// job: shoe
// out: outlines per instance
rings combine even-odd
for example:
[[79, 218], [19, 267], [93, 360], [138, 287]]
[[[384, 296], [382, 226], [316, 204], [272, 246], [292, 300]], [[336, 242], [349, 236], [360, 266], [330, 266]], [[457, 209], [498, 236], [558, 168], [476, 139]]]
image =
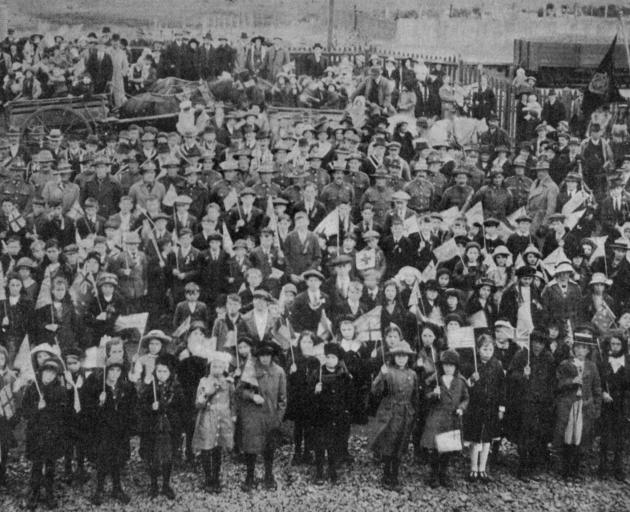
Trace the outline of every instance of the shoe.
[[30, 492], [26, 503], [26, 508], [29, 510], [33, 511], [37, 509], [38, 501], [38, 492]]
[[176, 496], [174, 491], [173, 490], [170, 486], [167, 485], [162, 488], [162, 493], [166, 498], [170, 500], [174, 500]]
[[440, 487], [440, 481], [437, 475], [431, 475], [431, 476], [428, 482], [429, 487], [433, 489], [436, 489]]
[[73, 476], [72, 470], [71, 470], [64, 472], [63, 482], [68, 485], [69, 485], [72, 483], [74, 475]]
[[96, 506], [99, 506], [103, 504], [103, 496], [101, 491], [97, 491], [92, 495], [91, 499], [91, 503]]
[[297, 453], [295, 453], [292, 458], [291, 463], [292, 466], [298, 466], [302, 464], [303, 464], [304, 459], [301, 454]]
[[277, 490], [277, 484], [273, 476], [265, 479], [264, 484], [265, 488], [270, 491], [274, 491]]
[[131, 500], [129, 496], [121, 489], [117, 489], [112, 492], [112, 498], [118, 501], [123, 504], [128, 504]]
[[210, 487], [210, 492], [213, 494], [220, 494], [222, 490], [222, 485], [220, 481], [216, 481], [212, 483]]
[[449, 476], [445, 474], [439, 476], [439, 482], [441, 486], [447, 488], [451, 488], [452, 486], [452, 482]]
[[157, 484], [152, 484], [150, 488], [149, 495], [152, 499], [157, 498], [159, 494], [159, 490]]
[[87, 471], [82, 467], [75, 472], [74, 477], [75, 481], [81, 484], [83, 484], [90, 480], [90, 477]]
[[301, 464], [306, 465], [312, 465], [314, 462], [314, 458], [311, 453], [307, 452], [305, 452], [301, 459]]
[[481, 482], [485, 484], [489, 483], [493, 481], [491, 477], [484, 471], [480, 472], [479, 473], [479, 479]]
[[337, 484], [339, 479], [336, 471], [332, 471], [334, 472], [329, 472], [329, 479], [332, 485], [336, 485]]
[[472, 483], [476, 482], [479, 478], [479, 473], [476, 471], [470, 471], [467, 478], [468, 482]]
[[397, 478], [391, 478], [389, 482], [389, 490], [396, 492], [400, 492], [402, 490], [402, 486]]
[[246, 479], [241, 486], [241, 489], [245, 492], [250, 492], [255, 489], [256, 485], [256, 484], [254, 479]]
[[55, 500], [54, 495], [51, 490], [49, 493], [48, 491], [45, 500], [44, 498], [44, 503], [47, 509], [52, 510], [56, 509], [58, 505], [58, 503], [56, 499]]

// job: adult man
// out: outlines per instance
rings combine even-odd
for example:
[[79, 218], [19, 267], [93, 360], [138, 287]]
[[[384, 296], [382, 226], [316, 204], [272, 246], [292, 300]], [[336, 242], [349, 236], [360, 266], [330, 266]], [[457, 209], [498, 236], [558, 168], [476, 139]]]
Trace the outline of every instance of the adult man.
[[148, 289], [148, 281], [147, 277], [148, 268], [145, 254], [139, 250], [140, 238], [136, 232], [125, 233], [123, 240], [124, 251], [112, 259], [108, 264], [108, 270], [118, 277], [119, 289], [122, 296], [125, 300], [126, 308], [128, 313], [136, 313], [144, 310], [145, 303], [145, 299]]
[[85, 63], [85, 69], [92, 79], [95, 94], [107, 93], [107, 90], [111, 85], [113, 73], [113, 64], [110, 56], [107, 52], [104, 43], [98, 43], [95, 52], [90, 53]]
[[582, 175], [585, 183], [593, 192], [596, 199], [601, 199], [606, 190], [606, 172], [609, 171], [614, 164], [614, 155], [608, 142], [602, 138], [602, 130], [599, 124], [593, 123], [590, 128], [590, 136], [581, 142], [580, 153], [583, 159]]
[[532, 185], [528, 198], [526, 209], [528, 214], [532, 219], [532, 233], [537, 233], [542, 226], [547, 224], [549, 216], [555, 213], [557, 199], [559, 192], [558, 186], [553, 181], [549, 175], [549, 164], [544, 161], [536, 165], [535, 170], [537, 174], [537, 178]]
[[295, 284], [301, 283], [301, 274], [308, 270], [317, 269], [321, 262], [321, 250], [317, 236], [308, 230], [308, 218], [305, 212], [297, 212], [294, 217], [295, 229], [289, 233], [283, 244], [283, 249], [286, 261], [286, 273], [290, 280]]
[[458, 167], [454, 172], [455, 180], [455, 184], [445, 190], [439, 206], [439, 210], [446, 210], [454, 206], [460, 209], [465, 209], [467, 206], [472, 205], [471, 201], [474, 191], [472, 187], [467, 184], [470, 172], [464, 167]]
[[290, 63], [290, 55], [284, 46], [284, 43], [281, 37], [275, 37], [272, 39], [273, 44], [267, 53], [267, 79], [273, 83], [276, 79], [277, 75], [281, 72], [286, 65]]
[[122, 193], [119, 183], [111, 178], [110, 173], [111, 162], [106, 158], [99, 155], [94, 161], [95, 175], [89, 180], [85, 184], [81, 192], [81, 199], [83, 202], [90, 197], [95, 199], [98, 203], [100, 208], [99, 213], [106, 218], [116, 213], [117, 209]]
[[308, 229], [312, 231], [316, 228], [326, 215], [326, 208], [323, 203], [317, 200], [317, 190], [316, 185], [312, 182], [307, 182], [302, 189], [302, 201], [298, 202], [294, 207], [295, 212], [303, 211], [306, 213], [309, 220]]
[[309, 330], [316, 333], [322, 317], [331, 308], [330, 297], [320, 289], [325, 277], [317, 270], [312, 269], [304, 272], [301, 276], [306, 285], [306, 290], [296, 296], [292, 306], [291, 317], [293, 321], [292, 325], [296, 331], [300, 332], [304, 330]]
[[566, 111], [564, 106], [557, 98], [557, 94], [555, 89], [551, 89], [543, 107], [541, 116], [542, 120], [555, 129], [557, 129], [560, 121], [566, 121]]
[[494, 157], [495, 148], [499, 146], [505, 146], [510, 147], [510, 138], [508, 132], [499, 127], [499, 118], [495, 113], [491, 113], [487, 119], [488, 126], [488, 130], [480, 135], [478, 144], [490, 146], [493, 155]]
[[253, 205], [256, 198], [255, 192], [252, 188], [248, 187], [240, 191], [240, 205], [236, 205], [229, 211], [226, 222], [231, 234], [233, 240], [242, 239], [252, 236], [257, 238], [263, 225], [265, 215], [263, 211]]
[[132, 198], [138, 209], [146, 209], [147, 199], [152, 196], [157, 198], [160, 204], [166, 193], [166, 191], [163, 185], [155, 180], [156, 176], [156, 165], [151, 161], [147, 161], [141, 166], [142, 180], [136, 183], [130, 187], [128, 196]]
[[392, 96], [394, 83], [381, 76], [381, 68], [377, 66], [373, 66], [370, 70], [368, 78], [361, 83], [350, 96], [352, 101], [358, 96], [364, 96], [368, 104], [377, 105], [383, 114], [392, 115], [396, 112], [392, 104]]
[[277, 319], [274, 319], [269, 311], [269, 303], [272, 299], [271, 295], [264, 289], [258, 289], [253, 292], [253, 309], [241, 317], [238, 328], [239, 335], [248, 336], [253, 342], [253, 348], [255, 349], [264, 343], [272, 341], [272, 336], [277, 323]]
[[316, 43], [313, 47], [313, 53], [310, 55], [308, 57], [305, 64], [305, 74], [311, 77], [316, 78], [320, 78], [324, 75], [324, 71], [328, 66], [328, 61], [322, 54], [323, 47], [320, 43]]

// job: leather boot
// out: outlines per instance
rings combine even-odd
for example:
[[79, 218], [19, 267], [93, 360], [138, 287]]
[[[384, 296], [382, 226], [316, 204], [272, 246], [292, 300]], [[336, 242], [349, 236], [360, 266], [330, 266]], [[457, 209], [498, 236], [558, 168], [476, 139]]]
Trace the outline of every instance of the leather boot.
[[391, 489], [398, 491], [402, 488], [399, 481], [399, 466], [400, 464], [398, 458], [394, 457], [391, 462]]
[[255, 466], [256, 454], [245, 454], [246, 464], [246, 478], [244, 482], [241, 487], [244, 492], [249, 492], [253, 490], [255, 486]]
[[159, 495], [158, 478], [158, 474], [157, 470], [153, 469], [150, 476], [151, 477], [151, 481], [149, 494], [151, 498], [155, 498]]
[[268, 490], [277, 490], [277, 485], [273, 473], [273, 453], [269, 453], [264, 455], [264, 467], [265, 471], [264, 482], [265, 488]]
[[440, 486], [439, 475], [439, 466], [440, 468], [439, 459], [439, 455], [436, 451], [431, 454], [431, 460], [430, 464], [431, 470], [431, 474], [428, 483], [431, 488], [437, 488]]
[[212, 457], [212, 492], [216, 494], [221, 493], [221, 481], [220, 477], [221, 467], [221, 453], [220, 448], [214, 450]]
[[389, 488], [391, 485], [392, 474], [391, 471], [391, 457], [382, 457], [383, 467], [383, 472], [382, 483], [385, 488]]
[[448, 470], [448, 465], [449, 459], [448, 454], [439, 454], [439, 481], [441, 486], [449, 489], [452, 485]]
[[175, 493], [170, 485], [171, 469], [171, 465], [169, 464], [163, 465], [162, 472], [163, 481], [162, 486], [162, 493], [167, 499], [171, 500], [175, 500]]

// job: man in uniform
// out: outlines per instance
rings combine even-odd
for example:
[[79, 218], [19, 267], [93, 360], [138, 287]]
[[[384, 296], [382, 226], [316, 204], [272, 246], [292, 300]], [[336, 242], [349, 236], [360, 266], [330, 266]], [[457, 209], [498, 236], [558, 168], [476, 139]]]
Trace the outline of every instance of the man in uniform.
[[307, 180], [315, 183], [318, 190], [322, 190], [331, 182], [328, 172], [322, 168], [322, 158], [320, 155], [311, 153], [307, 158], [308, 166], [306, 169], [308, 176]]
[[260, 166], [257, 170], [259, 181], [253, 188], [256, 196], [255, 206], [264, 211], [266, 211], [269, 197], [274, 198], [279, 197], [283, 189], [277, 184], [273, 182], [273, 177], [275, 173], [274, 166], [267, 164]]
[[354, 191], [351, 185], [344, 181], [345, 165], [336, 162], [333, 171], [333, 181], [322, 190], [320, 196], [320, 200], [324, 205], [328, 213], [335, 209], [339, 201], [339, 196], [349, 194], [351, 199], [350, 203], [354, 203]]
[[83, 202], [89, 197], [95, 198], [100, 206], [100, 214], [106, 218], [116, 213], [122, 192], [119, 183], [110, 177], [111, 163], [106, 157], [100, 155], [94, 160], [95, 175], [89, 180], [85, 184], [81, 192], [81, 199]]
[[383, 232], [386, 235], [390, 234], [392, 225], [394, 219], [401, 219], [403, 222], [410, 217], [415, 217], [415, 212], [407, 207], [408, 203], [411, 198], [407, 193], [402, 190], [392, 193], [392, 200], [395, 206], [386, 214]]
[[410, 196], [409, 207], [418, 213], [423, 213], [431, 210], [434, 202], [434, 188], [432, 183], [426, 179], [426, 172], [427, 168], [426, 163], [422, 160], [418, 160], [414, 165], [413, 169], [415, 173], [413, 180], [404, 186], [403, 190]]
[[363, 155], [358, 152], [354, 152], [348, 155], [347, 161], [347, 168], [344, 180], [353, 187], [354, 193], [355, 201], [361, 198], [365, 192], [370, 186], [370, 180], [368, 175], [362, 171]]
[[383, 167], [376, 170], [373, 176], [374, 181], [374, 185], [367, 189], [360, 201], [360, 209], [368, 202], [372, 205], [374, 212], [374, 222], [380, 225], [384, 224], [386, 215], [390, 208], [394, 191], [388, 184], [389, 175]]
[[212, 188], [210, 194], [210, 201], [221, 205], [225, 208], [225, 201], [226, 197], [234, 197], [234, 199], [238, 199], [238, 194], [245, 186], [241, 178], [238, 166], [235, 160], [232, 159], [222, 162], [219, 167], [223, 172], [223, 179], [215, 184]]
[[513, 200], [513, 210], [515, 210], [526, 205], [529, 194], [533, 181], [525, 175], [525, 171], [527, 163], [526, 158], [519, 156], [515, 158], [512, 166], [514, 175], [509, 177], [505, 180], [505, 187], [511, 192]]
[[35, 154], [32, 160], [32, 173], [29, 179], [29, 183], [33, 188], [36, 195], [40, 196], [46, 182], [53, 180], [52, 167], [54, 163], [54, 159], [50, 151], [44, 149]]
[[262, 209], [254, 207], [254, 202], [256, 198], [256, 193], [252, 188], [246, 187], [239, 193], [241, 204], [235, 206], [227, 213], [226, 223], [233, 240], [244, 239], [252, 235], [257, 240], [261, 229], [263, 226], [265, 215]]
[[317, 189], [315, 183], [311, 182], [306, 182], [302, 191], [302, 200], [294, 204], [294, 212], [305, 211], [309, 220], [308, 229], [312, 232], [325, 217], [327, 212], [323, 203], [317, 200]]
[[428, 167], [427, 172], [427, 179], [433, 186], [436, 198], [441, 196], [447, 187], [448, 183], [446, 176], [441, 173], [442, 163], [442, 159], [437, 151], [432, 151], [427, 157], [426, 159]]
[[141, 165], [142, 180], [131, 186], [129, 190], [129, 195], [139, 209], [146, 209], [147, 199], [152, 196], [155, 196], [158, 200], [160, 204], [166, 193], [165, 186], [156, 181], [156, 164], [150, 160]]
[[191, 214], [199, 220], [205, 213], [206, 206], [209, 204], [209, 194], [206, 186], [199, 178], [199, 167], [195, 165], [187, 165], [184, 172], [185, 182], [181, 188], [181, 194], [188, 196], [192, 199], [190, 210]]
[[444, 191], [439, 207], [440, 211], [446, 210], [454, 206], [460, 209], [465, 208], [470, 201], [474, 192], [473, 188], [467, 184], [469, 172], [466, 168], [459, 167], [454, 170], [455, 184]]
[[21, 212], [27, 211], [29, 203], [34, 194], [33, 187], [27, 183], [24, 177], [26, 166], [23, 160], [17, 158], [12, 160], [8, 168], [10, 172], [3, 171], [3, 178], [0, 187], [0, 199], [7, 197], [11, 198], [13, 202]]

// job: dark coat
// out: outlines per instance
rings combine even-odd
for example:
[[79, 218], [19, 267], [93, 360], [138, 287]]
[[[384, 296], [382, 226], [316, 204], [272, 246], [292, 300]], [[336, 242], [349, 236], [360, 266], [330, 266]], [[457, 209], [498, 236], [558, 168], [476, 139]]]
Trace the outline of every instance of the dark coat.
[[[506, 288], [501, 297], [501, 301], [499, 307], [498, 318], [507, 319], [512, 326], [516, 326], [518, 310], [522, 300], [519, 284], [515, 283]], [[532, 319], [534, 325], [539, 325], [543, 314], [543, 308], [541, 302], [539, 291], [531, 285], [530, 290], [530, 308]]]
[[[59, 311], [51, 305], [45, 306], [35, 311], [35, 316], [38, 328], [37, 332], [39, 336], [39, 342], [45, 342], [53, 345], [58, 344], [63, 354], [68, 348], [73, 348], [77, 346], [77, 336], [79, 333], [79, 321], [74, 306], [68, 296], [61, 304], [61, 308]], [[48, 324], [57, 324], [58, 328], [54, 333], [44, 328]]]
[[607, 441], [608, 446], [615, 446], [619, 437], [625, 438], [627, 433], [627, 419], [629, 407], [630, 379], [630, 359], [628, 355], [624, 355], [624, 366], [620, 367], [617, 372], [613, 372], [612, 366], [607, 359], [599, 363], [599, 370], [601, 378], [603, 391], [608, 392], [613, 400], [611, 403], [602, 403], [600, 427], [599, 429], [603, 439]]
[[[241, 381], [238, 386], [237, 393], [239, 400], [239, 418], [242, 436], [240, 440], [240, 447], [243, 453], [250, 454], [261, 454], [268, 449], [272, 449], [277, 445], [279, 431], [286, 409], [286, 378], [284, 370], [279, 366], [272, 362], [270, 366], [266, 368], [255, 360], [254, 365], [255, 374], [258, 384], [258, 390]], [[252, 397], [257, 393], [265, 399], [262, 405], [255, 404]]]
[[505, 429], [508, 439], [525, 448], [545, 446], [551, 440], [553, 427], [553, 407], [555, 383], [555, 363], [552, 355], [548, 350], [544, 350], [540, 355], [531, 354], [529, 361], [531, 373], [528, 379], [523, 372], [528, 363], [527, 349], [522, 349], [514, 357], [507, 373], [507, 408], [505, 422]]
[[120, 184], [107, 176], [102, 180], [98, 181], [96, 174], [93, 178], [86, 182], [81, 191], [81, 202], [84, 203], [86, 199], [90, 197], [96, 199], [99, 204], [99, 215], [106, 218], [118, 212], [118, 206], [122, 192]]
[[309, 403], [313, 410], [312, 421], [314, 428], [314, 448], [321, 450], [325, 449], [330, 452], [334, 450], [336, 455], [342, 444], [350, 422], [350, 410], [352, 396], [351, 391], [351, 378], [346, 369], [338, 365], [333, 371], [329, 371], [324, 365], [321, 369], [321, 377], [322, 389], [321, 393], [315, 393], [315, 388], [320, 379], [319, 369], [309, 375], [307, 382], [307, 389]]
[[478, 371], [480, 379], [469, 388], [470, 402], [464, 417], [464, 439], [474, 443], [488, 443], [500, 435], [499, 407], [505, 407], [506, 402], [504, 372], [501, 364], [494, 356], [486, 363], [478, 362]]
[[43, 409], [39, 410], [38, 405], [40, 398], [36, 385], [32, 383], [26, 390], [22, 403], [22, 413], [26, 420], [26, 438], [25, 455], [30, 461], [45, 460], [56, 460], [64, 454], [65, 447], [64, 440], [64, 421], [67, 405], [67, 395], [65, 390], [58, 380], [54, 381], [45, 387], [40, 381], [39, 386], [46, 405]]
[[206, 301], [209, 307], [213, 308], [217, 296], [227, 292], [228, 288], [229, 268], [229, 256], [225, 251], [221, 250], [217, 259], [213, 260], [209, 251], [205, 252], [200, 265], [200, 278], [201, 296], [202, 300]]
[[322, 311], [326, 311], [327, 316], [331, 306], [329, 297], [320, 291], [320, 304], [316, 309], [311, 308], [308, 292], [305, 291], [297, 295], [292, 306], [291, 313], [292, 325], [297, 332], [305, 330], [309, 330], [313, 332], [317, 332], [317, 328], [322, 316]]
[[109, 385], [105, 388], [106, 398], [103, 406], [99, 406], [99, 396], [103, 390], [102, 383], [98, 386], [90, 386], [86, 391], [86, 396], [83, 402], [86, 412], [92, 420], [92, 438], [96, 445], [95, 449], [97, 461], [97, 465], [109, 469], [122, 466], [129, 456], [129, 437], [135, 424], [137, 398], [135, 389], [132, 384], [121, 377], [113, 390]]
[[386, 374], [379, 372], [372, 385], [371, 390], [373, 394], [382, 398], [375, 417], [375, 422], [369, 436], [369, 445], [376, 455], [383, 457], [393, 457], [400, 458], [407, 450], [408, 442], [413, 429], [418, 399], [418, 384], [416, 372], [408, 368], [402, 369], [390, 365]]
[[313, 390], [308, 390], [309, 378], [311, 374], [319, 372], [320, 364], [318, 358], [311, 356], [305, 357], [296, 357], [295, 363], [297, 368], [295, 372], [287, 374], [287, 409], [285, 419], [297, 422], [301, 422], [311, 426], [314, 413], [311, 400]]
[[94, 88], [94, 93], [98, 94], [106, 92], [108, 84], [111, 82], [113, 73], [113, 65], [111, 57], [105, 52], [100, 60], [97, 51], [92, 51], [89, 55], [85, 64], [85, 69], [92, 79], [92, 81]]
[[[599, 372], [596, 365], [587, 359], [584, 363], [584, 369], [582, 375], [582, 385], [573, 382], [578, 375], [578, 371], [571, 358], [562, 362], [558, 368], [556, 373], [558, 384], [556, 402], [556, 419], [554, 433], [554, 444], [558, 447], [563, 446], [565, 430], [568, 424], [571, 410], [574, 403], [581, 399], [583, 403], [583, 418], [582, 437], [580, 446], [589, 446], [594, 436], [595, 422], [599, 418], [601, 409], [602, 392]], [[578, 390], [581, 390], [581, 396], [578, 396]]]
[[469, 402], [469, 397], [467, 385], [464, 379], [457, 373], [451, 383], [450, 387], [446, 387], [441, 376], [439, 380], [440, 384], [440, 395], [436, 396], [432, 387], [428, 389], [425, 395], [429, 403], [429, 410], [421, 440], [421, 447], [432, 450], [436, 449], [435, 439], [436, 435], [456, 429], [460, 429], [461, 425], [457, 417], [456, 412], [458, 408], [465, 411]]

